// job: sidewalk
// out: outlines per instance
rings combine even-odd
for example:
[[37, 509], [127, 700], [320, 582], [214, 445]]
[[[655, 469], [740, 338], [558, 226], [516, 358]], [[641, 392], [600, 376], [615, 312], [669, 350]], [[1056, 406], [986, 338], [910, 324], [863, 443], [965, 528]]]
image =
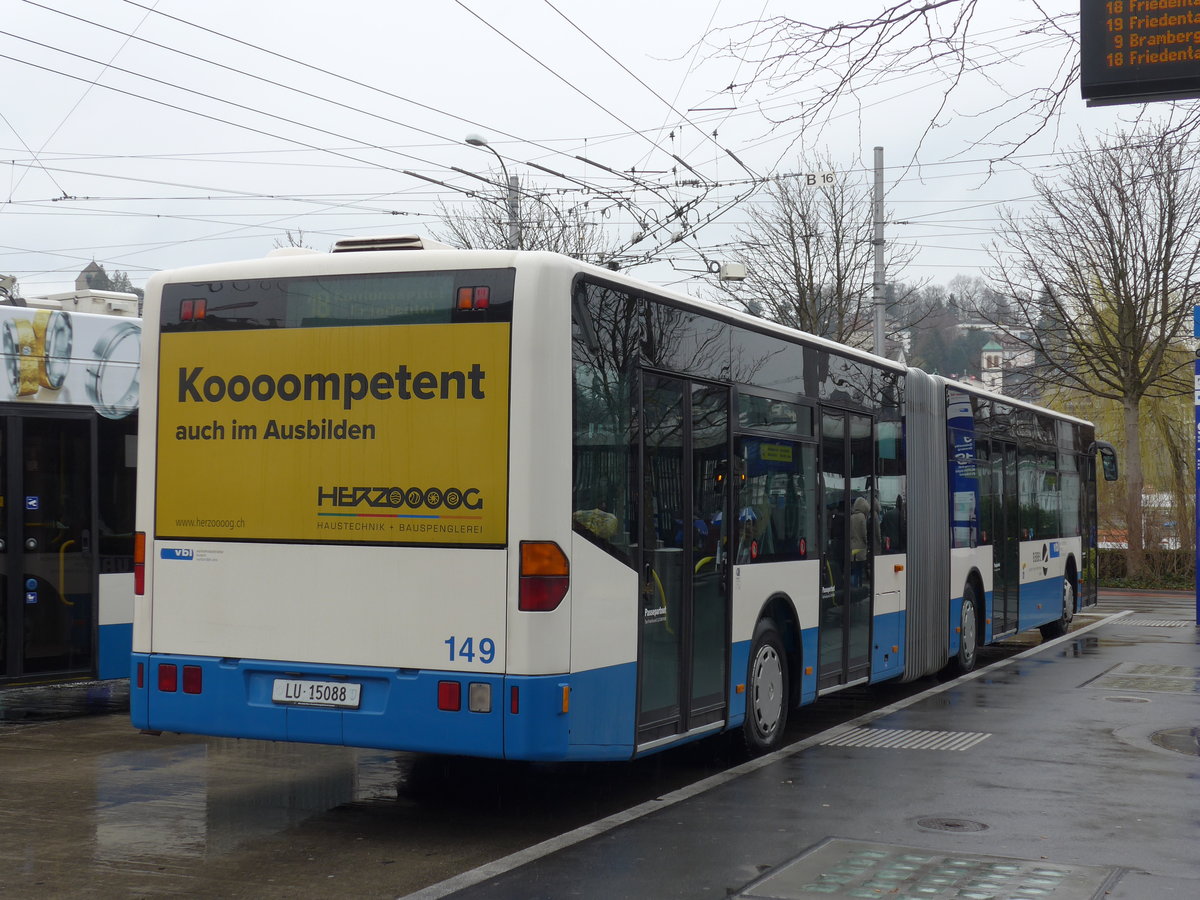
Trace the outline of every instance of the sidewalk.
[[938, 687], [687, 788], [409, 896], [415, 900], [441, 898], [614, 898], [723, 897], [802, 900], [810, 898], [1013, 898], [1017, 900], [1106, 897], [1121, 900], [1200, 897], [1200, 634], [1186, 605], [1164, 598], [1161, 613], [1143, 599], [1135, 612], [1104, 618], [961, 680]]

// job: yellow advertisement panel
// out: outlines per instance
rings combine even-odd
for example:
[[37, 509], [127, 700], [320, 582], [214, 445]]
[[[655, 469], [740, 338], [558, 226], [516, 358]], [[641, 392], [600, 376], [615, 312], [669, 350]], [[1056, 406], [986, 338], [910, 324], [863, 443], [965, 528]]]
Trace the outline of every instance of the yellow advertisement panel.
[[498, 545], [506, 541], [509, 326], [506, 322], [245, 330], [164, 333], [160, 337], [156, 522], [160, 537], [315, 542], [361, 542]]

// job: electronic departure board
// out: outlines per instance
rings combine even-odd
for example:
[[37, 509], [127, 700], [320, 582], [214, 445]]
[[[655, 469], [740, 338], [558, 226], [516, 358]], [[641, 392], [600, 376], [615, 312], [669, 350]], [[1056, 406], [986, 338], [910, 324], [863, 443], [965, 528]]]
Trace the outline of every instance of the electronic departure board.
[[1182, 99], [1200, 97], [1200, 0], [1081, 0], [1080, 28], [1081, 42], [1081, 91], [1088, 105], [1096, 105]]

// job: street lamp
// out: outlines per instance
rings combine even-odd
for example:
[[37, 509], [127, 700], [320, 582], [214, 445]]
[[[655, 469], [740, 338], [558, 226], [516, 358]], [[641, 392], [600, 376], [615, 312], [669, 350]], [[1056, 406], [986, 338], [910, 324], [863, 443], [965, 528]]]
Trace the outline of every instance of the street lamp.
[[467, 144], [489, 150], [496, 156], [507, 185], [508, 233], [508, 249], [518, 249], [520, 244], [519, 215], [519, 198], [517, 177], [509, 175], [502, 157], [488, 142], [486, 138], [477, 134], [468, 134], [465, 139]]

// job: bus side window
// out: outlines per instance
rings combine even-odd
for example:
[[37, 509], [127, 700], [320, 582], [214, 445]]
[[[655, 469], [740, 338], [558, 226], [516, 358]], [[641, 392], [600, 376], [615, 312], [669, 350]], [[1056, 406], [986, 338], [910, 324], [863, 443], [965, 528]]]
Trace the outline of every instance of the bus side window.
[[775, 438], [739, 436], [738, 451], [746, 472], [737, 503], [738, 541], [735, 562], [742, 563], [806, 559], [816, 531], [814, 505], [815, 445]]

